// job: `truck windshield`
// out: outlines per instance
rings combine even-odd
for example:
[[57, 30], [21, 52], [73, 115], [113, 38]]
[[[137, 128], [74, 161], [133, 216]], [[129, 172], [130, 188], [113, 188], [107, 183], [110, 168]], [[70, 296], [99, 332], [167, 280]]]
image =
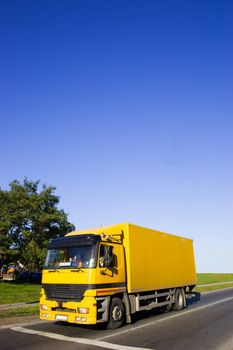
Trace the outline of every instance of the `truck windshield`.
[[94, 256], [94, 247], [91, 245], [82, 245], [78, 246], [67, 247], [52, 249], [48, 249], [44, 268], [56, 268], [60, 269], [71, 268], [91, 268], [96, 266], [96, 260]]

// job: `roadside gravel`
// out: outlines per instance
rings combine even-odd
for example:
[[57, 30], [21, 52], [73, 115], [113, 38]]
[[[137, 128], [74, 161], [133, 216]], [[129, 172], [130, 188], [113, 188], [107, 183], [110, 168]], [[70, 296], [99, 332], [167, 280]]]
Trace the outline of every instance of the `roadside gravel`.
[[33, 322], [40, 321], [38, 315], [27, 315], [23, 316], [20, 316], [8, 317], [0, 319], [0, 327], [5, 326], [16, 324], [25, 323], [23, 324], [27, 323], [29, 324]]

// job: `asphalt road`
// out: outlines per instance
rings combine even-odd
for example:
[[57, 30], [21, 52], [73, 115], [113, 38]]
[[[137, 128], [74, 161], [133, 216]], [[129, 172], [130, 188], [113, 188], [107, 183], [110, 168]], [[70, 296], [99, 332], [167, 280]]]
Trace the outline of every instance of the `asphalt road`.
[[217, 350], [233, 350], [233, 288], [226, 288], [228, 289], [203, 294], [201, 300], [188, 306], [188, 308], [180, 312], [165, 312], [158, 311], [142, 314], [131, 324], [114, 331], [90, 327], [83, 327], [76, 325], [70, 325], [59, 323], [38, 322], [37, 324], [25, 325], [15, 325], [8, 328], [0, 327], [0, 350], [12, 349], [23, 350], [32, 349], [55, 350], [67, 350], [74, 349], [89, 350], [106, 349], [129, 350], [145, 349], [166, 350]]

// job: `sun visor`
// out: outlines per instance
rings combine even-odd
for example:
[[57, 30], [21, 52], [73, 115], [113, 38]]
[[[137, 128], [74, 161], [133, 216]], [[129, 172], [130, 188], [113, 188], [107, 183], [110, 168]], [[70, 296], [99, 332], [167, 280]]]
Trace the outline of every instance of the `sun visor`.
[[68, 236], [60, 237], [56, 238], [49, 242], [47, 248], [50, 249], [56, 249], [70, 247], [76, 247], [82, 245], [92, 245], [101, 240], [100, 235], [90, 234], [84, 234], [86, 235]]

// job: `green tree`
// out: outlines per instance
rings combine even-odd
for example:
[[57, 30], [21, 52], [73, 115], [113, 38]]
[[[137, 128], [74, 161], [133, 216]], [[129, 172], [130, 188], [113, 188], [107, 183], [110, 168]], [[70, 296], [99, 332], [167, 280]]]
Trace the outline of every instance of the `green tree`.
[[40, 181], [30, 181], [26, 178], [22, 183], [16, 180], [10, 183], [10, 190], [6, 191], [0, 189], [0, 256], [3, 263], [20, 260], [21, 263], [30, 270], [37, 270], [42, 268], [48, 241], [52, 238], [63, 235], [76, 229], [68, 220], [67, 215], [62, 209], [58, 209], [58, 206], [60, 198], [55, 193], [56, 187], [43, 185], [40, 191], [39, 186]]

